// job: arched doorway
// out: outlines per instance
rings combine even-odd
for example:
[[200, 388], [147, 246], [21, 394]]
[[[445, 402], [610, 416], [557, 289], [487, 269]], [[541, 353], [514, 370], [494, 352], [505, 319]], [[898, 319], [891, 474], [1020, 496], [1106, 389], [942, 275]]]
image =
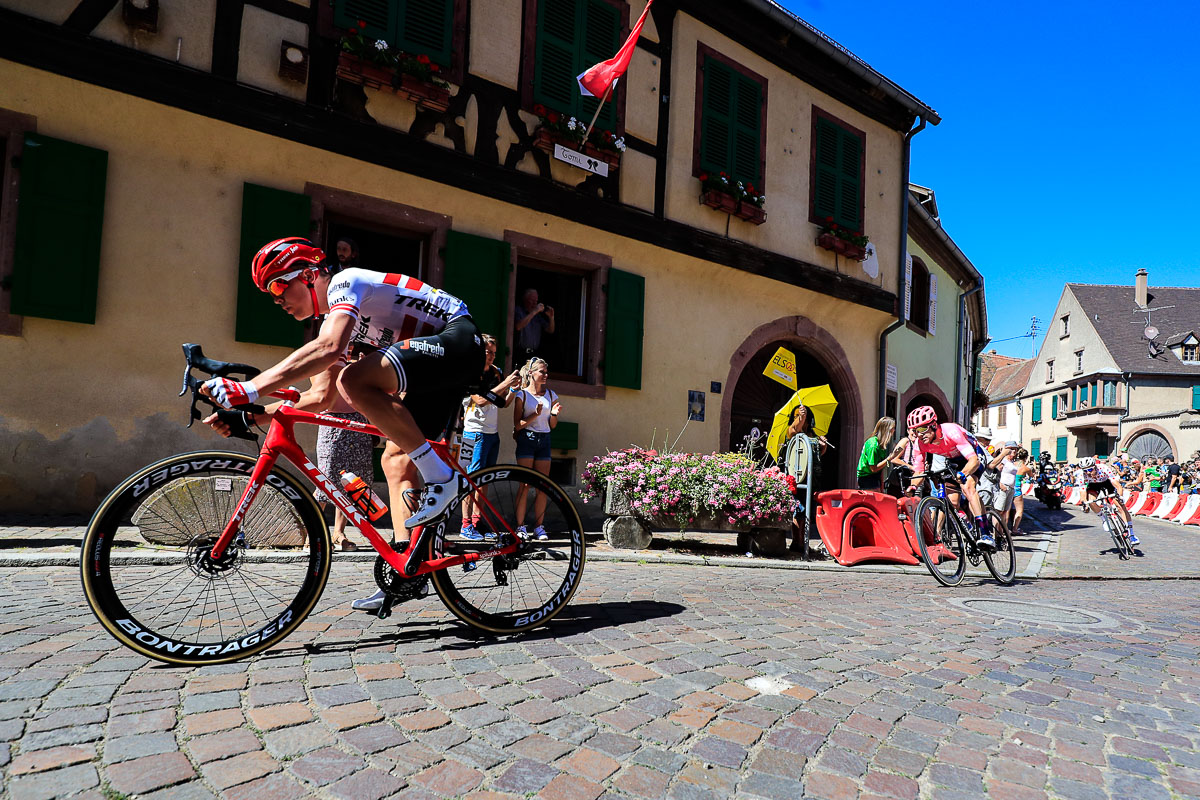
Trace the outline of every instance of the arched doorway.
[[942, 422], [953, 421], [949, 416], [943, 403], [940, 399], [931, 394], [918, 394], [906, 403], [903, 415], [904, 419], [898, 420], [898, 431], [902, 432], [906, 432], [906, 425], [905, 420], [911, 411], [922, 406], [932, 406], [938, 414], [938, 419]]
[[[786, 347], [796, 354], [798, 380], [801, 387], [815, 386], [832, 383], [829, 373], [819, 360], [810, 353], [799, 349], [795, 343], [787, 340], [777, 340], [766, 345], [750, 358], [733, 390], [729, 432], [730, 449], [738, 450], [742, 448], [744, 439], [754, 427], [765, 433], [771, 429], [774, 413], [785, 404], [793, 394], [793, 390], [767, 377], [763, 373], [770, 359], [780, 347]], [[822, 459], [821, 474], [835, 478], [832, 484], [827, 478], [819, 490], [835, 488], [843, 451], [842, 430], [839, 418], [841, 411], [839, 398], [839, 407], [826, 437], [833, 446]]]
[[721, 448], [726, 451], [735, 450], [751, 427], [768, 430], [774, 413], [791, 395], [791, 390], [761, 374], [769, 359], [782, 344], [797, 356], [799, 385], [803, 387], [829, 383], [839, 404], [827, 437], [834, 446], [823, 461], [824, 488], [855, 487], [855, 471], [859, 449], [864, 438], [862, 401], [859, 386], [844, 350], [831, 334], [804, 316], [782, 318], [761, 326], [751, 333], [731, 357], [729, 373], [721, 406]]
[[901, 398], [900, 409], [901, 414], [897, 421], [897, 439], [906, 434], [906, 419], [908, 414], [916, 408], [927, 405], [933, 407], [937, 413], [940, 422], [955, 421], [950, 412], [951, 405], [939, 386], [928, 378], [922, 378], [913, 382], [904, 392]]
[[1169, 457], [1175, 458], [1172, 445], [1164, 435], [1158, 431], [1151, 429], [1144, 429], [1135, 433], [1129, 441], [1127, 446], [1130, 456], [1140, 461], [1150, 457], [1158, 459]]

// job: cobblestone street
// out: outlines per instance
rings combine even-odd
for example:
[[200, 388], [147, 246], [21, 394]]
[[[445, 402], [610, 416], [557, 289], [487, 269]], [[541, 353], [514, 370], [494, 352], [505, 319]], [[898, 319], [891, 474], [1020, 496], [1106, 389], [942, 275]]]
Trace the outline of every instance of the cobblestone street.
[[[767, 798], [1161, 798], [1200, 797], [1200, 603], [1191, 581], [1037, 580], [1006, 587], [970, 578], [956, 590], [939, 589], [928, 575], [781, 569], [764, 560], [754, 569], [594, 560], [571, 606], [547, 628], [516, 639], [478, 639], [450, 617], [435, 596], [411, 603], [385, 622], [348, 610], [350, 599], [371, 592], [368, 564], [339, 560], [316, 613], [285, 644], [249, 662], [193, 670], [163, 667], [126, 652], [101, 630], [82, 601], [77, 571], [66, 567], [0, 569], [0, 761], [12, 798], [47, 798], [82, 792], [91, 796], [430, 798], [762, 797]], [[1150, 522], [1138, 528], [1148, 556], [1120, 563], [1077, 511], [1063, 518], [1043, 515], [1051, 532], [1046, 571], [1063, 573], [1063, 554], [1097, 554], [1078, 570], [1137, 571], [1150, 564], [1200, 575], [1200, 560], [1181, 568], [1175, 544], [1200, 539], [1200, 531]]]

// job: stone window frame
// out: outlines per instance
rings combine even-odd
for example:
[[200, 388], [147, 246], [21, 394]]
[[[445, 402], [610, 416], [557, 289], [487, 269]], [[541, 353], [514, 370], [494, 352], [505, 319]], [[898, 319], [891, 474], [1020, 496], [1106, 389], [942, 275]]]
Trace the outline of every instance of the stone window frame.
[[2, 151], [3, 163], [0, 167], [3, 183], [0, 187], [0, 335], [21, 336], [23, 331], [23, 316], [11, 314], [11, 287], [15, 258], [15, 242], [20, 184], [20, 160], [23, 150], [25, 134], [37, 132], [37, 117], [0, 108], [0, 137], [5, 142]]

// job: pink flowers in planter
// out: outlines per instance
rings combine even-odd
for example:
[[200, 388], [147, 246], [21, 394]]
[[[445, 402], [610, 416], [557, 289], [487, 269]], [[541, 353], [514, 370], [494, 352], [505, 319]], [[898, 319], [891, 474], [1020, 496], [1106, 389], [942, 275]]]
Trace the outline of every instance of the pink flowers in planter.
[[794, 497], [785, 476], [776, 468], [760, 469], [744, 456], [726, 453], [697, 454], [693, 453], [660, 454], [652, 450], [629, 448], [593, 458], [583, 470], [581, 495], [585, 502], [600, 495], [606, 489], [608, 478], [615, 478], [623, 490], [633, 498], [633, 506], [640, 517], [672, 517], [683, 525], [702, 517], [733, 526], [768, 526], [786, 524], [794, 506]]

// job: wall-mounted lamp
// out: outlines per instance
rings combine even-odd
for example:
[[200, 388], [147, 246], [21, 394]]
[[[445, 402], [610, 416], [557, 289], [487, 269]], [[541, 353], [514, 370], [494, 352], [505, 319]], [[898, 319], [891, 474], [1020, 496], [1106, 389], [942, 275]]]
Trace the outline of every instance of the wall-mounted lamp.
[[282, 78], [301, 83], [305, 83], [307, 79], [309, 56], [308, 49], [300, 45], [286, 41], [281, 41], [278, 75]]
[[122, 0], [122, 17], [126, 25], [133, 29], [156, 33], [158, 29], [159, 0]]

